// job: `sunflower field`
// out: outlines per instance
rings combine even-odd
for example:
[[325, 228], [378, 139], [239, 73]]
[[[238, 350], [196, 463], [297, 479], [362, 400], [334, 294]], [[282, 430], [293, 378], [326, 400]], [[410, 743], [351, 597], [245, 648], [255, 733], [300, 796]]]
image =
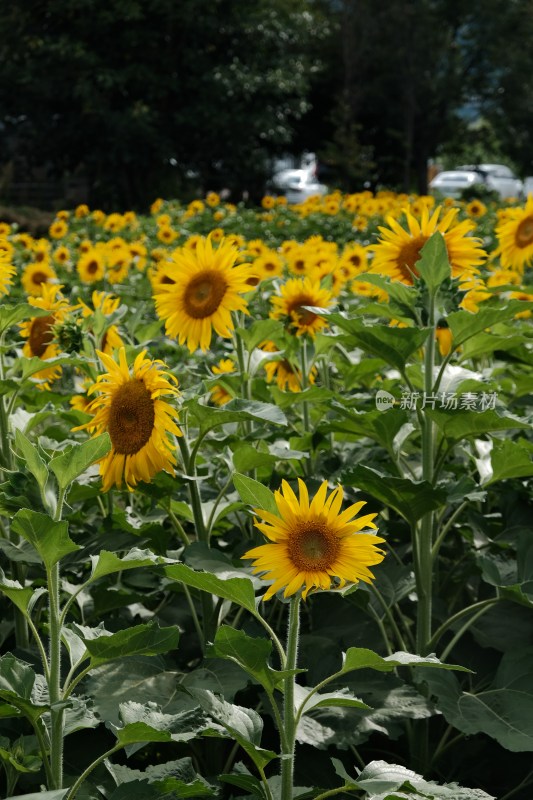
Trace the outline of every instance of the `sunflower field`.
[[488, 205], [397, 194], [330, 194], [292, 207], [282, 198], [264, 197], [260, 209], [226, 203], [214, 192], [187, 205], [156, 199], [147, 215], [92, 210], [84, 205], [58, 212], [44, 239], [0, 222], [0, 790], [1, 796], [66, 800], [161, 800], [172, 798], [319, 800], [333, 797], [366, 800], [528, 800], [533, 790], [533, 541], [532, 527], [533, 291], [533, 198]]

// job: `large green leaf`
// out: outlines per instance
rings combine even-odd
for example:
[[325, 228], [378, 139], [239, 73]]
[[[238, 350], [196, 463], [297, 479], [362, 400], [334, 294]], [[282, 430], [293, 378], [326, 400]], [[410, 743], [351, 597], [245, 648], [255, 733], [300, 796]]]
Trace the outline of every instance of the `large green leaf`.
[[342, 471], [341, 480], [344, 485], [354, 486], [376, 498], [386, 505], [395, 509], [412, 526], [428, 512], [440, 507], [446, 502], [446, 492], [442, 489], [435, 489], [427, 481], [415, 482], [405, 478], [397, 478], [386, 475], [372, 468], [361, 465]]
[[26, 466], [37, 481], [43, 491], [48, 477], [48, 470], [46, 465], [35, 446], [22, 432], [19, 428], [15, 433], [15, 444], [17, 449], [24, 459]]
[[276, 757], [275, 753], [260, 747], [260, 743], [263, 724], [260, 715], [254, 710], [229, 703], [208, 690], [196, 689], [188, 689], [192, 695], [207, 714], [213, 718], [226, 732], [231, 738], [237, 741], [258, 768], [262, 769]]
[[0, 307], [0, 334], [12, 326], [24, 320], [36, 317], [44, 316], [48, 316], [51, 312], [47, 309], [38, 308], [28, 303], [21, 302], [12, 305], [2, 304]]
[[198, 572], [183, 564], [176, 564], [164, 568], [165, 575], [173, 580], [181, 582], [190, 587], [199, 589], [235, 603], [254, 614], [256, 613], [256, 602], [253, 582], [245, 578], [231, 578], [224, 580], [205, 572]]
[[187, 407], [192, 416], [198, 421], [200, 437], [221, 425], [249, 420], [257, 420], [279, 425], [287, 425], [287, 419], [281, 410], [276, 405], [255, 401], [246, 401], [239, 399], [235, 399], [226, 404], [222, 409], [204, 405], [195, 400], [187, 401]]
[[409, 357], [423, 345], [431, 329], [401, 328], [379, 325], [367, 326], [360, 320], [345, 317], [336, 312], [328, 315], [328, 319], [349, 333], [349, 340], [352, 345], [360, 348], [366, 352], [385, 360], [390, 365], [403, 372]]
[[383, 672], [389, 672], [401, 666], [416, 667], [433, 667], [442, 670], [454, 670], [469, 672], [467, 668], [457, 665], [443, 663], [439, 659], [432, 655], [424, 657], [400, 651], [396, 652], [389, 656], [383, 657], [368, 649], [351, 647], [347, 650], [343, 666], [338, 674], [342, 675], [355, 670], [367, 668]]
[[130, 551], [122, 556], [118, 556], [113, 552], [102, 550], [98, 556], [91, 556], [92, 568], [91, 581], [96, 580], [107, 575], [141, 567], [153, 566], [168, 563], [172, 560], [155, 555], [152, 551], [146, 549], [132, 548]]
[[236, 472], [233, 476], [233, 482], [238, 493], [242, 501], [254, 508], [266, 510], [279, 517], [279, 514], [273, 492], [260, 482]]
[[440, 785], [432, 781], [427, 781], [421, 776], [406, 767], [381, 761], [374, 761], [369, 764], [361, 771], [352, 785], [357, 789], [364, 790], [367, 795], [368, 800], [395, 800], [395, 798], [405, 798], [411, 800], [496, 800], [482, 790], [459, 787], [456, 783]]
[[492, 431], [518, 429], [530, 429], [530, 424], [519, 418], [510, 414], [502, 414], [490, 409], [483, 411], [454, 410], [447, 411], [439, 409], [427, 410], [427, 413], [448, 439], [457, 441], [470, 436], [478, 436]]
[[206, 653], [207, 657], [219, 657], [228, 659], [238, 664], [256, 681], [271, 693], [283, 682], [284, 677], [291, 673], [275, 670], [268, 663], [272, 649], [272, 642], [268, 639], [251, 637], [242, 631], [226, 626], [221, 626], [216, 634], [214, 642], [208, 649]]
[[19, 582], [8, 579], [0, 568], [0, 592], [7, 596], [11, 601], [23, 614], [27, 615], [28, 609], [46, 590], [43, 588], [34, 589], [30, 587], [23, 587]]
[[[138, 744], [144, 742], [187, 742], [210, 729], [210, 720], [198, 707], [174, 714], [164, 713], [152, 703], [144, 704], [133, 701], [128, 701], [120, 705], [119, 714], [123, 726], [109, 725], [120, 743], [125, 746]], [[133, 750], [129, 749], [130, 755]]]
[[50, 569], [65, 556], [81, 548], [68, 537], [68, 525], [66, 521], [57, 522], [47, 515], [24, 508], [18, 511], [15, 515], [12, 522], [12, 529], [32, 545], [40, 555], [47, 569]]
[[9, 653], [0, 658], [0, 698], [15, 708], [34, 722], [48, 710], [46, 703], [40, 700], [41, 691], [44, 678], [40, 681], [30, 665], [20, 660]]
[[111, 440], [108, 433], [104, 433], [83, 443], [70, 445], [62, 452], [50, 461], [49, 468], [55, 474], [60, 488], [64, 489], [78, 477], [90, 466], [105, 456], [111, 448]]
[[497, 481], [511, 478], [524, 477], [533, 475], [533, 462], [531, 458], [531, 448], [528, 448], [520, 443], [507, 439], [494, 439], [491, 454], [491, 460], [492, 476], [483, 485], [489, 485]]
[[444, 281], [450, 278], [451, 272], [449, 260], [444, 237], [439, 231], [436, 231], [423, 246], [420, 253], [421, 257], [416, 264], [416, 269], [423, 281], [431, 292], [434, 293]]
[[90, 656], [92, 665], [97, 666], [118, 658], [136, 655], [157, 655], [177, 648], [179, 639], [179, 630], [176, 626], [164, 628], [160, 628], [154, 621], [125, 629], [111, 635], [102, 636], [95, 638], [84, 638], [83, 641]]
[[237, 333], [244, 341], [249, 352], [255, 349], [266, 340], [271, 339], [278, 334], [283, 333], [283, 325], [281, 321], [268, 318], [254, 321], [252, 325], [248, 328], [238, 328]]
[[511, 318], [522, 311], [533, 309], [533, 303], [519, 300], [510, 300], [503, 306], [499, 298], [494, 304], [490, 301], [485, 302], [475, 314], [465, 310], [450, 313], [446, 318], [453, 335], [454, 346], [458, 347], [470, 338], [480, 332], [496, 324]]

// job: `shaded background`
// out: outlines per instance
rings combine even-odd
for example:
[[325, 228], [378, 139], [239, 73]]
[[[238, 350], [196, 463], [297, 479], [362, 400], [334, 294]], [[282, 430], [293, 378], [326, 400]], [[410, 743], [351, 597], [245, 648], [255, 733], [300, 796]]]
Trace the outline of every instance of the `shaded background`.
[[261, 197], [276, 156], [312, 151], [318, 153], [321, 181], [347, 191], [384, 187], [402, 191], [427, 192], [428, 168], [489, 160], [507, 163], [522, 177], [533, 173], [533, 0], [334, 0], [54, 0], [19, 0], [3, 7], [0, 23], [0, 201], [50, 207], [86, 202], [108, 209], [145, 209], [156, 196], [190, 198], [212, 190], [227, 189], [232, 200]]

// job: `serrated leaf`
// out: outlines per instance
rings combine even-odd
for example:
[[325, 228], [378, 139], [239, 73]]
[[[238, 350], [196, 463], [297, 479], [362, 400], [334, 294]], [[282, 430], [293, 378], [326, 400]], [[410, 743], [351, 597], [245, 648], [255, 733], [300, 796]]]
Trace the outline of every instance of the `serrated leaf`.
[[431, 781], [427, 781], [415, 772], [400, 765], [392, 764], [382, 761], [374, 761], [367, 765], [356, 778], [356, 787], [365, 791], [368, 795], [369, 800], [385, 800], [389, 797], [403, 797], [396, 793], [405, 788], [405, 796], [414, 800], [424, 800], [429, 797], [433, 800], [484, 800], [496, 800], [493, 796], [486, 794], [483, 790], [463, 788], [454, 783], [441, 785]]
[[118, 556], [113, 552], [102, 550], [98, 556], [91, 556], [92, 568], [91, 581], [96, 580], [104, 576], [136, 568], [157, 565], [170, 562], [172, 560], [155, 555], [152, 551], [145, 549], [133, 548], [129, 552], [122, 556]]
[[255, 320], [249, 328], [238, 328], [236, 332], [242, 338], [246, 345], [248, 351], [251, 352], [266, 340], [271, 339], [277, 334], [283, 332], [283, 326], [280, 320], [268, 319]]
[[229, 703], [207, 690], [197, 689], [189, 689], [190, 693], [199, 703], [203, 710], [225, 729], [229, 736], [237, 741], [254, 763], [261, 770], [277, 756], [274, 752], [260, 747], [260, 741], [263, 725], [261, 717], [254, 710]]
[[91, 659], [92, 666], [98, 666], [115, 659], [135, 655], [157, 655], [177, 648], [179, 637], [179, 631], [177, 627], [160, 628], [154, 621], [139, 625], [120, 631], [109, 636], [102, 636], [94, 638], [82, 638]]
[[242, 501], [256, 509], [263, 509], [279, 517], [279, 514], [273, 492], [261, 483], [249, 477], [236, 472], [233, 476], [233, 482], [238, 493]]
[[81, 548], [68, 537], [68, 525], [66, 521], [55, 522], [48, 515], [25, 508], [18, 511], [13, 518], [12, 529], [32, 545], [40, 555], [47, 569], [50, 569], [65, 556]]
[[494, 431], [516, 429], [530, 429], [530, 424], [510, 414], [501, 415], [494, 410], [476, 411], [451, 411], [447, 412], [439, 409], [425, 411], [449, 440], [459, 440], [472, 436], [478, 437], [483, 434]]
[[37, 683], [37, 677], [31, 666], [8, 653], [0, 658], [0, 698], [15, 708], [34, 722], [48, 710], [48, 706], [43, 702], [37, 702], [38, 698], [35, 690]]
[[291, 673], [273, 669], [268, 663], [272, 649], [272, 643], [269, 639], [251, 637], [242, 631], [234, 629], [228, 626], [221, 626], [217, 631], [214, 642], [207, 650], [206, 655], [210, 657], [217, 657], [229, 659], [238, 664], [256, 681], [271, 693], [282, 683], [284, 678]]
[[42, 309], [27, 303], [21, 303], [11, 305], [3, 304], [0, 308], [0, 333], [6, 330], [10, 327], [24, 320], [36, 317], [47, 316], [51, 313], [48, 309]]
[[23, 457], [27, 467], [36, 480], [43, 491], [48, 477], [48, 470], [46, 465], [35, 446], [22, 432], [19, 428], [15, 432], [15, 444], [17, 449]]
[[10, 599], [13, 604], [26, 616], [28, 608], [34, 595], [34, 589], [30, 587], [22, 587], [18, 581], [13, 581], [7, 578], [0, 568], [0, 592]]
[[296, 686], [295, 698], [299, 709], [303, 709], [302, 713], [306, 714], [310, 712], [314, 709], [323, 708], [339, 707], [354, 708], [366, 710], [370, 710], [371, 707], [361, 700], [353, 695], [349, 689], [341, 689], [329, 692], [317, 693], [311, 694], [311, 687]]
[[107, 432], [80, 444], [77, 443], [67, 447], [63, 452], [53, 458], [49, 464], [50, 470], [55, 474], [60, 488], [64, 489], [78, 477], [90, 466], [103, 458], [111, 448], [111, 440]]
[[519, 443], [508, 439], [494, 439], [491, 454], [491, 458], [492, 476], [483, 485], [489, 485], [499, 480], [511, 478], [524, 477], [533, 475], [533, 462], [531, 458], [531, 451]]
[[346, 654], [342, 669], [337, 674], [342, 675], [358, 669], [367, 668], [384, 672], [392, 671], [400, 666], [419, 667], [433, 667], [438, 669], [471, 672], [467, 668], [457, 665], [443, 663], [433, 655], [423, 657], [401, 651], [396, 652], [389, 656], [383, 657], [368, 649], [362, 648], [349, 648]]
[[192, 416], [196, 418], [199, 426], [199, 435], [201, 436], [222, 425], [250, 420], [257, 420], [278, 425], [287, 425], [287, 419], [281, 410], [276, 405], [255, 401], [247, 401], [239, 399], [235, 399], [226, 404], [223, 409], [203, 405], [194, 400], [188, 402], [187, 407]]
[[519, 300], [510, 300], [504, 306], [499, 299], [497, 305], [486, 305], [486, 301], [475, 314], [465, 310], [450, 313], [447, 317], [447, 322], [452, 332], [455, 347], [459, 346], [478, 333], [496, 324], [512, 318], [518, 313], [533, 309], [533, 303]]
[[173, 580], [179, 581], [190, 587], [199, 589], [233, 602], [254, 614], [256, 613], [256, 602], [253, 582], [245, 578], [231, 578], [223, 580], [206, 572], [198, 572], [183, 564], [177, 564], [165, 568], [164, 573]]
[[397, 478], [383, 474], [372, 468], [360, 464], [355, 467], [345, 470], [342, 474], [342, 481], [344, 485], [354, 486], [368, 493], [388, 506], [393, 508], [412, 526], [428, 512], [440, 507], [446, 503], [446, 492], [442, 489], [434, 489], [428, 481], [415, 482], [406, 478]]
[[362, 321], [345, 317], [336, 312], [327, 316], [329, 320], [333, 322], [348, 333], [351, 344], [383, 360], [403, 373], [409, 357], [423, 345], [431, 329], [401, 328], [379, 325], [367, 326]]

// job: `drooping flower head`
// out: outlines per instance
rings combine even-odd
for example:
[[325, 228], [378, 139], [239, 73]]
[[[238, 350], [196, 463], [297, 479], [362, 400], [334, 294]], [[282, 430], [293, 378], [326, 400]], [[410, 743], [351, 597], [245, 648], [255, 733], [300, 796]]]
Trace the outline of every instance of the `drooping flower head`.
[[130, 490], [140, 481], [150, 482], [157, 473], [163, 470], [173, 473], [176, 462], [175, 445], [169, 435], [181, 436], [177, 423], [178, 411], [165, 400], [179, 394], [173, 377], [163, 369], [163, 361], [148, 359], [144, 350], [136, 357], [131, 372], [126, 359], [125, 348], [120, 348], [118, 355], [118, 362], [104, 352], [96, 351], [107, 372], [99, 376], [94, 384], [88, 389], [88, 395], [98, 393], [85, 410], [95, 418], [75, 430], [88, 429], [94, 437], [108, 431], [111, 441], [111, 451], [100, 461], [100, 473], [102, 477], [102, 490], [107, 491], [115, 485], [120, 488], [125, 483]]
[[158, 286], [154, 299], [158, 316], [165, 321], [165, 328], [168, 335], [179, 340], [180, 344], [186, 343], [190, 351], [194, 352], [198, 347], [205, 352], [210, 346], [213, 328], [221, 337], [229, 338], [234, 328], [231, 311], [242, 311], [247, 313], [247, 301], [242, 295], [251, 290], [247, 280], [250, 269], [249, 264], [238, 264], [239, 251], [226, 240], [222, 240], [215, 250], [209, 238], [199, 238], [194, 249], [185, 246], [173, 256], [176, 267], [172, 274], [173, 283]]
[[343, 489], [339, 486], [327, 497], [328, 484], [324, 481], [311, 501], [305, 483], [299, 478], [299, 498], [297, 498], [289, 484], [283, 480], [281, 489], [274, 493], [279, 516], [262, 509], [253, 509], [262, 521], [254, 523], [271, 542], [245, 552], [243, 559], [253, 559], [252, 571], [268, 581], [273, 581], [263, 599], [267, 600], [283, 588], [285, 598], [295, 594], [302, 589], [303, 599], [312, 590], [342, 587], [348, 582], [363, 581], [370, 584], [374, 577], [369, 567], [381, 563], [385, 553], [377, 546], [385, 540], [373, 534], [359, 532], [366, 528], [377, 528], [373, 521], [376, 514], [370, 514], [360, 517], [356, 516], [365, 503], [361, 502], [352, 505], [342, 512]]
[[533, 194], [530, 194], [524, 208], [509, 210], [509, 214], [497, 225], [495, 230], [499, 243], [496, 253], [500, 256], [501, 267], [515, 269], [522, 273], [525, 267], [530, 265], [533, 258]]
[[392, 279], [409, 285], [413, 285], [413, 277], [418, 275], [416, 265], [420, 258], [422, 248], [433, 234], [438, 230], [443, 235], [453, 278], [476, 274], [476, 269], [487, 257], [481, 246], [481, 240], [469, 235], [475, 226], [471, 219], [456, 223], [457, 208], [449, 209], [440, 220], [441, 206], [437, 207], [431, 215], [425, 204], [418, 219], [408, 210], [404, 211], [408, 229], [406, 229], [392, 216], [387, 217], [388, 228], [380, 227], [381, 239], [373, 246], [374, 256], [371, 272], [384, 275], [389, 275]]

